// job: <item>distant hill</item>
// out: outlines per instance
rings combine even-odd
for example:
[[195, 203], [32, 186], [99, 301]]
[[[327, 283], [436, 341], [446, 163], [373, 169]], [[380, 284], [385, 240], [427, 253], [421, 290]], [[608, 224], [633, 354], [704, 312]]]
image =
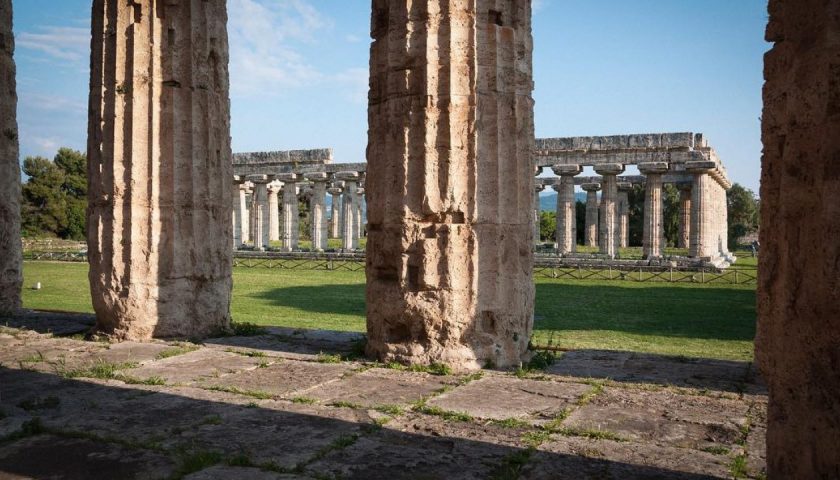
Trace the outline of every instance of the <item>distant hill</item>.
[[[540, 196], [540, 207], [541, 211], [555, 211], [557, 202], [557, 193], [552, 193], [550, 194]], [[577, 201], [586, 202], [586, 192], [577, 192], [575, 196]]]

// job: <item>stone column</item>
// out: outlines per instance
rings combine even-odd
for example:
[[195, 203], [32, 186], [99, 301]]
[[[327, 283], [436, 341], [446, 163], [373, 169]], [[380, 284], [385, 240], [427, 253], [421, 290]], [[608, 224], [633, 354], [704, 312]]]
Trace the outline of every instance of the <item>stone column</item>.
[[686, 184], [682, 183], [677, 185], [680, 193], [679, 198], [680, 209], [679, 216], [678, 248], [685, 249], [689, 248], [690, 243], [691, 207], [691, 201], [692, 193], [691, 184]]
[[717, 165], [713, 162], [694, 161], [696, 162], [686, 162], [686, 170], [693, 175], [691, 207], [691, 219], [689, 257], [711, 261], [715, 256], [714, 225], [714, 217], [711, 207], [712, 200], [711, 195], [712, 183], [716, 182], [709, 175]]
[[331, 206], [330, 229], [330, 238], [339, 238], [341, 230], [340, 229], [341, 224], [340, 220], [341, 214], [341, 196], [343, 192], [342, 188], [333, 187], [327, 190], [332, 198]]
[[557, 200], [556, 217], [557, 221], [556, 238], [557, 246], [559, 254], [566, 254], [576, 252], [577, 241], [576, 222], [576, 209], [575, 186], [574, 177], [582, 172], [580, 165], [558, 165], [553, 167], [554, 173], [560, 177], [559, 183], [552, 188], [558, 193]]
[[299, 222], [298, 183], [298, 176], [293, 173], [287, 173], [276, 176], [278, 179], [284, 183], [283, 189], [282, 234], [282, 247], [283, 251], [290, 252], [299, 248]]
[[147, 339], [153, 337], [199, 338], [229, 329], [232, 255], [231, 197], [233, 171], [231, 161], [227, 21], [225, 0], [193, 2], [111, 2], [93, 0], [88, 158], [89, 202], [87, 229], [91, 292], [99, 331], [119, 339]]
[[763, 152], [761, 186], [761, 209], [756, 356], [769, 388], [769, 402], [767, 418], [767, 479], [793, 479], [840, 478], [840, 377], [838, 373], [840, 337], [840, 215], [838, 163], [840, 156], [840, 125], [838, 87], [840, 83], [838, 2], [817, 0], [769, 0], [770, 17], [766, 39], [775, 45], [765, 56], [764, 109], [762, 119]]
[[249, 176], [249, 178], [253, 185], [253, 192], [251, 198], [251, 208], [250, 231], [255, 249], [261, 251], [269, 248], [269, 229], [270, 221], [268, 217], [268, 177], [264, 175]]
[[584, 241], [586, 246], [591, 247], [598, 247], [598, 220], [599, 214], [598, 193], [601, 189], [601, 185], [596, 183], [583, 184], [582, 188], [587, 194]]
[[283, 188], [283, 183], [276, 180], [267, 184], [268, 206], [268, 216], [269, 220], [268, 225], [268, 238], [269, 242], [276, 242], [280, 240], [280, 228], [279, 195]]
[[328, 236], [326, 210], [326, 198], [328, 174], [319, 172], [306, 174], [305, 178], [313, 183], [312, 194], [310, 199], [311, 233], [312, 247], [313, 251], [325, 251], [328, 247]]
[[356, 209], [358, 172], [337, 172], [336, 177], [344, 182], [342, 205], [342, 249], [348, 251], [355, 250], [358, 246], [358, 239], [356, 235], [355, 223]]
[[21, 307], [22, 263], [20, 202], [21, 198], [18, 134], [16, 115], [17, 103], [14, 52], [13, 17], [11, 0], [0, 0], [0, 36], [3, 40], [0, 50], [0, 129], [3, 133], [0, 137], [0, 314], [13, 312]]
[[603, 177], [602, 184], [602, 195], [599, 213], [599, 253], [614, 259], [618, 254], [619, 242], [618, 228], [619, 222], [617, 203], [617, 175], [624, 171], [624, 166], [621, 164], [603, 164], [595, 167], [595, 171]]
[[618, 184], [618, 201], [619, 229], [619, 244], [620, 248], [627, 248], [629, 245], [629, 193], [633, 188], [633, 184], [622, 182]]
[[232, 191], [232, 207], [231, 211], [232, 215], [232, 232], [233, 230], [232, 246], [233, 250], [237, 250], [242, 244], [242, 219], [241, 212], [239, 208], [241, 179], [240, 177], [234, 177]]
[[479, 0], [444, 2], [437, 0], [373, 0], [373, 10], [367, 192], [369, 225], [367, 263], [368, 353], [386, 361], [409, 363], [443, 362], [458, 370], [479, 368], [488, 362], [498, 367], [517, 365], [525, 358], [533, 320], [534, 285], [532, 280], [533, 138], [531, 0]]
[[541, 239], [540, 218], [541, 214], [540, 205], [540, 194], [545, 188], [545, 186], [541, 184], [534, 184], [534, 206], [533, 215], [534, 219], [533, 226], [533, 233], [534, 245], [537, 246], [541, 245]]
[[360, 245], [359, 240], [365, 235], [365, 231], [363, 217], [363, 206], [365, 195], [365, 190], [362, 186], [357, 189], [356, 212], [354, 219], [356, 246], [358, 249]]
[[668, 164], [664, 162], [639, 163], [638, 169], [646, 178], [643, 233], [643, 259], [654, 259], [661, 258], [663, 254], [663, 243], [664, 233], [662, 192], [663, 188], [662, 175], [668, 171]]
[[241, 245], [248, 244], [251, 242], [250, 233], [250, 213], [248, 210], [248, 194], [253, 191], [253, 183], [247, 181], [240, 184], [238, 191], [238, 203], [236, 207], [239, 217], [240, 235]]

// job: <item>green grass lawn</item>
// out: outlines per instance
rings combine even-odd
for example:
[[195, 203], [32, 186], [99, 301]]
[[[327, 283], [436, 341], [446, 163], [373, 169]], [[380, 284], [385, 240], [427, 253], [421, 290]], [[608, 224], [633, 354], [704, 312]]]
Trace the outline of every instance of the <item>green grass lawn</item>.
[[[534, 342], [543, 345], [548, 344], [568, 348], [621, 350], [747, 361], [752, 361], [755, 329], [755, 286], [646, 283], [611, 281], [584, 281], [537, 278]], [[365, 331], [364, 272], [317, 271], [237, 268], [234, 272], [233, 317], [236, 321], [297, 328], [351, 331]], [[91, 312], [86, 264], [24, 262], [25, 287], [41, 282], [42, 290], [24, 289], [24, 304], [27, 308]]]

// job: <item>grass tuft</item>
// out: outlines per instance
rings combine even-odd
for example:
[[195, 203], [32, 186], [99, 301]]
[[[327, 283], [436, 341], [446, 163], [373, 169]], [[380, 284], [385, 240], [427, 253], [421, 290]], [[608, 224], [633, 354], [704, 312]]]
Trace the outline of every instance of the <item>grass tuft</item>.
[[243, 322], [233, 322], [231, 326], [234, 336], [257, 336], [267, 334], [267, 329], [261, 326], [257, 325], [253, 323]]
[[157, 360], [160, 360], [172, 357], [178, 356], [198, 350], [200, 347], [197, 345], [189, 343], [183, 343], [171, 347], [158, 353], [156, 357]]
[[455, 412], [442, 409], [438, 407], [426, 405], [425, 405], [415, 407], [415, 411], [428, 415], [431, 415], [440, 417], [447, 421], [469, 422], [473, 420], [472, 416], [464, 412]]
[[174, 478], [180, 479], [188, 475], [218, 464], [223, 461], [223, 456], [220, 452], [214, 451], [199, 451], [185, 454], [182, 455], [176, 472]]
[[300, 397], [295, 397], [290, 399], [291, 402], [299, 404], [306, 404], [310, 405], [315, 404], [317, 403], [317, 399], [311, 398], [312, 397], [298, 396]]
[[534, 452], [534, 448], [528, 448], [528, 449], [516, 451], [506, 456], [502, 461], [497, 471], [490, 477], [494, 480], [515, 480], [519, 478], [523, 467], [524, 467], [531, 458]]
[[250, 397], [262, 400], [271, 399], [275, 397], [271, 393], [255, 390], [244, 390], [234, 386], [226, 386], [214, 385], [216, 386], [204, 387], [207, 390], [231, 393]]
[[375, 410], [381, 413], [394, 416], [400, 415], [404, 413], [404, 408], [398, 405], [389, 405], [385, 404], [387, 405], [382, 405], [375, 407]]

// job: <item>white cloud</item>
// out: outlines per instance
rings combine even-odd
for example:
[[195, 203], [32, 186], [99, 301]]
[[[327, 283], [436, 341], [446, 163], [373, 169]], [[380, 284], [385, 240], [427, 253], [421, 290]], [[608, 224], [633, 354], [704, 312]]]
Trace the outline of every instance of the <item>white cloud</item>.
[[57, 111], [68, 113], [86, 113], [87, 105], [81, 100], [58, 95], [38, 93], [34, 92], [21, 92], [19, 95], [19, 101], [23, 109], [29, 109], [52, 112]]
[[38, 51], [56, 59], [74, 62], [87, 59], [89, 55], [90, 41], [90, 28], [72, 27], [40, 26], [36, 32], [21, 32], [16, 38], [17, 48]]
[[332, 22], [306, 0], [288, 0], [281, 2], [274, 0], [231, 0], [229, 4], [229, 20], [231, 87], [234, 94], [247, 95], [267, 95], [287, 89], [309, 85], [322, 80], [325, 76], [300, 53], [299, 46], [314, 43], [320, 32], [333, 27]]

